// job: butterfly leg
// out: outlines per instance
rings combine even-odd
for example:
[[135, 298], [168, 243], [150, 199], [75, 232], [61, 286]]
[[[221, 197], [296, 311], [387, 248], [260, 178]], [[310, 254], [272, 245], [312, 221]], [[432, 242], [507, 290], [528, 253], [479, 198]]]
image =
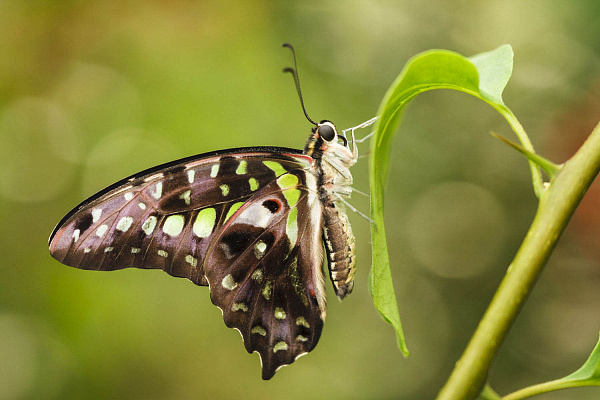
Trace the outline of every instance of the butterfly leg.
[[353, 159], [355, 163], [358, 158], [358, 152], [357, 143], [361, 143], [365, 141], [374, 135], [374, 131], [365, 137], [357, 140], [355, 137], [355, 130], [367, 127], [375, 123], [375, 121], [380, 117], [376, 116], [376, 117], [370, 119], [354, 127], [343, 130], [342, 133], [344, 136], [348, 130], [351, 134], [352, 148]]
[[352, 192], [355, 192], [359, 194], [368, 198], [370, 198], [370, 195], [357, 189], [353, 187], [351, 187]]
[[334, 195], [349, 208], [360, 216], [368, 221], [373, 225], [375, 225], [375, 222], [367, 216], [354, 207], [339, 194], [336, 192], [334, 192]]

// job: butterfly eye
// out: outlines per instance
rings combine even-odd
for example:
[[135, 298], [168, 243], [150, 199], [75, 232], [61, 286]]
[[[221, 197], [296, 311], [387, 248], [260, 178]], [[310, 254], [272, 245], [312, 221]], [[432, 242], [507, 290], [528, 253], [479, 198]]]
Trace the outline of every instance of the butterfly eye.
[[332, 141], [335, 137], [335, 131], [333, 127], [329, 125], [325, 124], [319, 126], [318, 131], [319, 135], [326, 141]]

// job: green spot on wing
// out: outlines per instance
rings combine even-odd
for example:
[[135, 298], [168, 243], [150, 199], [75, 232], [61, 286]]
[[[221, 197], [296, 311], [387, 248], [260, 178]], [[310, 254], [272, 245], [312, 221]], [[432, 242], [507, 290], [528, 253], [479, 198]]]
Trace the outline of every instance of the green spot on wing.
[[296, 189], [288, 189], [283, 191], [283, 194], [289, 206], [290, 207], [294, 207], [297, 203], [299, 199], [301, 193], [300, 190]]
[[293, 174], [288, 173], [281, 176], [277, 179], [278, 186], [281, 188], [290, 208], [293, 208], [297, 203], [300, 196], [300, 190], [296, 189], [298, 185], [299, 181], [298, 177]]
[[255, 326], [251, 331], [251, 333], [253, 333], [258, 334], [262, 336], [266, 336], [267, 332], [266, 331], [263, 327], [259, 326]]
[[286, 314], [284, 310], [282, 308], [278, 307], [276, 307], [274, 314], [275, 318], [276, 318], [281, 320], [286, 318]]
[[298, 184], [299, 180], [297, 176], [293, 174], [289, 173], [291, 174], [285, 174], [281, 176], [277, 179], [277, 182], [281, 189], [283, 190], [291, 188], [295, 188]]
[[240, 311], [247, 312], [248, 310], [248, 308], [245, 303], [233, 303], [232, 307], [232, 311]]
[[241, 160], [239, 165], [235, 172], [239, 175], [242, 175], [247, 173], [247, 161], [243, 160]]
[[274, 161], [270, 161], [266, 160], [268, 161], [263, 161], [263, 164], [275, 172], [275, 175], [278, 176], [285, 174], [287, 172], [279, 162]]
[[297, 241], [298, 235], [298, 230], [297, 219], [298, 209], [294, 208], [289, 212], [286, 227], [286, 233], [288, 238], [290, 242], [290, 248], [294, 247]]
[[250, 178], [249, 181], [249, 183], [251, 191], [255, 191], [256, 190], [259, 188], [259, 182], [254, 178]]
[[229, 193], [229, 189], [230, 190], [228, 185], [224, 184], [220, 185], [220, 187], [222, 194], [225, 198]]
[[216, 218], [216, 209], [212, 208], [206, 208], [200, 211], [197, 216], [192, 228], [195, 235], [201, 238], [208, 237], [212, 232], [215, 224]]
[[278, 351], [283, 350], [287, 350], [288, 348], [288, 346], [286, 342], [280, 341], [281, 342], [277, 342], [273, 347], [273, 352], [275, 353]]
[[245, 202], [235, 202], [230, 208], [225, 218], [224, 222], [227, 222], [230, 218], [244, 203]]
[[271, 281], [266, 281], [264, 286], [262, 292], [263, 297], [267, 300], [270, 300], [271, 295], [272, 283]]

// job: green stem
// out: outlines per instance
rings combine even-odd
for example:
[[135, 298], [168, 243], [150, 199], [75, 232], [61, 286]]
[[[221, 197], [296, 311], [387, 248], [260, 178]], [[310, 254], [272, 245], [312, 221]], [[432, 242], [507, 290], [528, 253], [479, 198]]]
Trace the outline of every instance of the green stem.
[[483, 400], [502, 400], [500, 396], [487, 384], [486, 384], [482, 390], [479, 395]]
[[[533, 153], [535, 153], [533, 146], [523, 127], [509, 108], [504, 106], [500, 106], [490, 103], [495, 108], [503, 115], [517, 136], [522, 146], [527, 150]], [[532, 176], [534, 191], [536, 197], [540, 198], [543, 191], [543, 182], [539, 167], [530, 159], [529, 164]]]
[[499, 135], [494, 132], [490, 132], [491, 135], [507, 144], [525, 156], [531, 161], [544, 170], [548, 175], [552, 179], [557, 174], [561, 167], [561, 166], [554, 163], [542, 157], [535, 153], [530, 151], [519, 145]]
[[518, 400], [528, 398], [536, 395], [559, 390], [577, 387], [594, 386], [600, 386], [600, 382], [596, 380], [591, 380], [569, 381], [560, 379], [527, 387], [514, 392], [502, 398], [502, 400]]
[[510, 327], [514, 321], [559, 238], [583, 196], [600, 170], [600, 123], [579, 150], [564, 166], [545, 191], [541, 192], [539, 206], [533, 222], [523, 242], [465, 350], [438, 396], [437, 400], [448, 400], [475, 399], [485, 384], [490, 367]]

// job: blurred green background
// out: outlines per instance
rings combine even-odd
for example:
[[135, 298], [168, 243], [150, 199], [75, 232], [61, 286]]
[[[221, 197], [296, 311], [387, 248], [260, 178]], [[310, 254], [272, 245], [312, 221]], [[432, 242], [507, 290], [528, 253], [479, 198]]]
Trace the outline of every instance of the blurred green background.
[[[442, 385], [476, 325], [526, 231], [536, 209], [527, 164], [521, 156], [489, 135], [490, 130], [512, 137], [508, 126], [492, 108], [462, 92], [436, 91], [421, 95], [409, 106], [393, 148], [393, 163], [387, 190], [388, 235], [396, 289], [411, 356], [405, 360], [396, 347], [394, 332], [378, 317], [367, 290], [370, 251], [369, 224], [354, 214], [350, 216], [358, 243], [358, 271], [354, 293], [341, 303], [336, 300], [328, 281], [329, 312], [320, 343], [311, 354], [279, 372], [270, 382], [261, 381], [258, 356], [246, 354], [237, 331], [225, 328], [219, 310], [210, 303], [208, 290], [157, 271], [128, 270], [109, 273], [82, 271], [63, 266], [49, 256], [46, 242], [54, 224], [77, 203], [110, 183], [142, 169], [180, 157], [229, 147], [272, 145], [302, 148], [311, 127], [302, 114], [291, 78], [280, 70], [290, 64], [290, 54], [279, 45], [286, 40], [296, 45], [306, 105], [313, 119], [329, 119], [345, 129], [373, 116], [386, 90], [410, 56], [433, 47], [454, 50], [468, 56], [509, 42], [515, 50], [515, 68], [504, 97], [530, 135], [539, 152], [560, 163], [575, 151], [600, 117], [600, 3], [596, 1], [360, 1], [105, 1], [97, 2], [0, 0], [0, 324], [0, 399], [181, 399], [226, 398], [271, 399], [431, 399]], [[582, 364], [597, 341], [600, 325], [600, 189], [597, 183], [583, 202], [506, 341], [491, 373], [491, 385], [501, 393], [570, 373]], [[544, 399], [599, 399], [597, 387], [547, 395]], [[357, 189], [368, 190], [366, 158], [353, 169]], [[369, 201], [356, 195], [352, 203], [366, 213]]]

